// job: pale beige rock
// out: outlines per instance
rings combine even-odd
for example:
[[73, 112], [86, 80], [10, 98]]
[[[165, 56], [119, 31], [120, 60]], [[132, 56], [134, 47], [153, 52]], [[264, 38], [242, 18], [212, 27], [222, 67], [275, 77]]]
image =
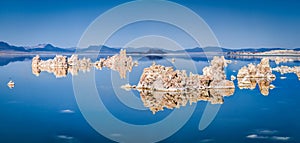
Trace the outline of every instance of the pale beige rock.
[[175, 63], [175, 59], [173, 57], [171, 61], [173, 62], [171, 63]]
[[41, 60], [39, 55], [36, 55], [32, 60], [32, 67], [38, 67], [39, 65], [39, 63]]
[[170, 109], [179, 108], [185, 106], [189, 103], [190, 106], [194, 103], [201, 101], [209, 102], [212, 104], [223, 104], [224, 102], [224, 96], [229, 96], [233, 94], [234, 93], [234, 89], [192, 89], [184, 91], [174, 92], [165, 92], [152, 90], [148, 90], [142, 89], [143, 90], [139, 90], [141, 99], [144, 104], [145, 107], [149, 108], [152, 113], [154, 114], [159, 111], [163, 111], [165, 109]]
[[231, 81], [234, 81], [236, 78], [234, 75], [231, 75]]
[[[171, 67], [167, 67], [160, 65], [153, 64], [153, 65], [149, 67], [144, 69], [139, 82], [136, 88], [143, 88], [159, 90], [168, 91], [172, 91], [183, 90], [187, 88], [193, 89], [216, 88], [235, 88], [232, 82], [226, 80], [226, 76], [224, 71], [224, 67], [227, 66], [228, 61], [223, 58], [225, 57], [214, 57], [212, 61], [210, 66], [203, 68], [203, 75], [194, 74], [190, 73], [188, 77], [185, 70], [175, 70]], [[230, 83], [230, 87], [227, 87], [228, 83]]]
[[57, 78], [64, 77], [69, 73], [70, 73], [73, 75], [77, 75], [79, 71], [81, 71], [85, 72], [90, 70], [92, 66], [91, 60], [87, 58], [80, 59], [79, 60], [78, 55], [73, 55], [69, 58], [65, 57], [67, 56], [57, 55], [52, 59], [45, 60], [45, 61], [40, 59], [40, 58], [37, 54], [32, 60], [32, 73], [37, 76], [39, 76], [40, 72], [45, 71], [51, 73], [53, 73]]
[[[214, 57], [212, 61], [210, 66], [203, 69], [203, 75], [196, 74], [190, 73], [188, 77], [185, 70], [175, 70], [171, 67], [167, 67], [160, 65], [156, 65], [155, 63], [149, 67], [144, 69], [139, 82], [134, 88], [140, 91], [140, 95], [145, 107], [148, 107], [154, 114], [158, 111], [164, 110], [164, 108], [170, 109], [177, 108], [184, 106], [188, 103], [192, 104], [199, 101], [206, 101], [212, 104], [222, 104], [224, 101], [222, 96], [229, 96], [233, 94], [235, 86], [232, 81], [226, 80], [226, 76], [224, 71], [224, 67], [227, 66], [228, 61], [223, 58], [225, 57]], [[122, 88], [128, 89], [134, 86], [127, 85], [122, 86]]]
[[270, 89], [274, 89], [275, 87], [275, 85], [271, 84], [270, 87]]
[[271, 70], [278, 72], [280, 72], [283, 76], [283, 74], [292, 73], [296, 74], [299, 80], [300, 80], [300, 66], [289, 67], [287, 66], [279, 66], [281, 67], [276, 67]]
[[7, 86], [11, 89], [15, 87], [15, 83], [11, 80], [7, 83]]
[[203, 75], [209, 77], [211, 81], [212, 80], [216, 80], [218, 81], [225, 80], [226, 78], [226, 77], [224, 69], [227, 65], [227, 64], [231, 62], [230, 60], [226, 60], [224, 57], [224, 56], [219, 57], [217, 56], [216, 55], [210, 63], [210, 66], [209, 67], [205, 67], [203, 70]]
[[251, 63], [246, 66], [242, 67], [238, 72], [237, 79], [238, 77], [238, 85], [240, 89], [255, 89], [256, 85], [257, 83], [262, 94], [266, 96], [269, 94], [270, 84], [274, 79], [275, 81], [275, 76], [272, 72], [272, 70], [269, 63], [269, 59], [264, 57], [258, 65], [251, 64]]
[[170, 109], [179, 108], [185, 106], [189, 103], [190, 105], [197, 102], [202, 101], [210, 102], [212, 104], [223, 104], [224, 101], [223, 96], [224, 93], [229, 96], [230, 92], [225, 91], [221, 90], [209, 89], [202, 89], [200, 90], [191, 90], [183, 92], [165, 92], [150, 90], [139, 90], [141, 99], [143, 102], [145, 107], [149, 108], [150, 110], [154, 114], [159, 111], [163, 111], [165, 109]]
[[101, 70], [103, 68], [101, 67], [106, 67], [112, 70], [120, 72], [119, 73], [121, 78], [126, 78], [126, 76], [127, 72], [131, 72], [133, 67], [138, 65], [138, 63], [137, 61], [133, 62], [132, 57], [126, 55], [126, 50], [124, 49], [125, 50], [121, 50], [120, 53], [115, 55], [111, 57], [107, 57], [106, 59], [103, 58], [98, 61], [96, 61], [94, 65], [96, 68]]

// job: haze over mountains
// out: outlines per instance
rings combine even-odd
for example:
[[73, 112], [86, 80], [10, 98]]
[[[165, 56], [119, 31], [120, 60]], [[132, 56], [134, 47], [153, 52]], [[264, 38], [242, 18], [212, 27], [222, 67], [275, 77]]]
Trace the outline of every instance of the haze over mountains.
[[[127, 53], [140, 54], [159, 54], [178, 53], [185, 52], [192, 53], [196, 53], [209, 52], [220, 51], [220, 48], [224, 53], [231, 52], [262, 52], [274, 50], [283, 50], [287, 48], [260, 48], [234, 49], [211, 47], [201, 48], [197, 47], [183, 50], [178, 50], [176, 51], [163, 49], [161, 48], [156, 48], [142, 47], [140, 48], [126, 48], [127, 52]], [[76, 48], [63, 48], [54, 46], [50, 44], [41, 44], [34, 46], [14, 46], [9, 44], [5, 42], [0, 42], [0, 53], [24, 53], [22, 54], [31, 53], [63, 53], [74, 53], [76, 50]], [[119, 52], [121, 48], [115, 48], [104, 46], [89, 46], [88, 48], [84, 48], [79, 50], [80, 52], [87, 53], [98, 53], [100, 48], [101, 48], [101, 53], [117, 53]], [[296, 48], [293, 50], [300, 51], [300, 48]]]

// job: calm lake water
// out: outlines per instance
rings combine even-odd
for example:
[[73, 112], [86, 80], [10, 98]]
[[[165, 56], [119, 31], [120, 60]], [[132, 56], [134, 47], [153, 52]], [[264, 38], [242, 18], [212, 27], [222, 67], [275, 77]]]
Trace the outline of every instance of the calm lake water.
[[[100, 70], [95, 69], [95, 80], [98, 91], [101, 92], [100, 97], [103, 103], [113, 116], [126, 123], [137, 125], [146, 125], [161, 121], [174, 111], [179, 110], [185, 111], [195, 107], [195, 110], [183, 127], [173, 134], [160, 142], [167, 143], [181, 142], [190, 143], [212, 142], [219, 143], [261, 143], [288, 142], [295, 143], [300, 142], [299, 131], [300, 133], [300, 124], [299, 120], [300, 110], [300, 97], [299, 93], [300, 86], [300, 82], [295, 74], [290, 74], [280, 75], [280, 73], [274, 72], [277, 78], [271, 83], [277, 87], [271, 90], [269, 96], [263, 96], [260, 92], [258, 88], [251, 90], [239, 89], [237, 85], [237, 80], [234, 81], [236, 87], [234, 94], [228, 97], [224, 97], [224, 104], [211, 106], [220, 106], [220, 109], [211, 124], [204, 130], [200, 131], [198, 127], [207, 102], [202, 101], [173, 110], [165, 109], [154, 114], [148, 109], [138, 110], [128, 107], [123, 103], [118, 100], [118, 96], [134, 96], [139, 98], [139, 93], [136, 91], [123, 91], [121, 88], [122, 95], [115, 94], [116, 88], [112, 84], [120, 84], [124, 83], [137, 84], [144, 68], [150, 66], [154, 60], [158, 64], [162, 64], [169, 67], [173, 64], [165, 58], [150, 57], [132, 57], [139, 62], [139, 66], [133, 67], [132, 72], [128, 73], [126, 79], [121, 79], [117, 72], [104, 68]], [[7, 57], [6, 61], [2, 60], [0, 71], [0, 141], [2, 143], [40, 143], [83, 142], [81, 143], [106, 142], [115, 142], [100, 134], [86, 121], [77, 104], [77, 100], [74, 95], [72, 79], [72, 75], [68, 74], [65, 78], [57, 78], [51, 73], [43, 72], [38, 76], [32, 75], [31, 64], [31, 60], [26, 58], [9, 60]], [[175, 58], [176, 68], [196, 72], [185, 63], [194, 63], [198, 73], [202, 75], [202, 68], [209, 64], [205, 58], [193, 57], [191, 59], [179, 58]], [[227, 79], [232, 75], [236, 76], [237, 72], [241, 67], [250, 63], [260, 63], [258, 59], [252, 60], [230, 59], [237, 62], [229, 65], [226, 69]], [[11, 90], [6, 84], [11, 78], [15, 83], [15, 87]], [[288, 62], [280, 65], [296, 66], [300, 66], [300, 62]], [[111, 132], [111, 136], [119, 137], [123, 135], [116, 132]], [[148, 136], [155, 136], [162, 133], [157, 130]], [[142, 100], [136, 100], [136, 105], [143, 105]], [[112, 83], [112, 78], [120, 82], [116, 83]], [[287, 79], [280, 79], [279, 76], [285, 76]], [[271, 62], [272, 67], [276, 66], [275, 62]], [[183, 116], [175, 120], [180, 121]], [[135, 138], [140, 139], [140, 135]], [[87, 74], [81, 72], [78, 74]], [[103, 120], [107, 119], [103, 116]], [[119, 128], [124, 131], [125, 129]]]

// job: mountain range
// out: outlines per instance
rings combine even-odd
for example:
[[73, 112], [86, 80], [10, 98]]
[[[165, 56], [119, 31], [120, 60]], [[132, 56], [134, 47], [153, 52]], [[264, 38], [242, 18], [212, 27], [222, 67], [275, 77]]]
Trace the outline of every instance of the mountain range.
[[[169, 50], [158, 48], [140, 47], [142, 48], [126, 48], [127, 52], [127, 53], [138, 54], [157, 54], [178, 53], [186, 52], [191, 53], [197, 53], [210, 52], [221, 51], [226, 53], [235, 52], [264, 52], [274, 50], [283, 50], [286, 48], [257, 48], [235, 49], [224, 48], [214, 47], [209, 47], [201, 48], [197, 47], [183, 50]], [[25, 46], [14, 46], [9, 44], [5, 42], [0, 42], [0, 53], [24, 53], [22, 54], [31, 53], [74, 53], [76, 50], [76, 48], [63, 48], [54, 46], [50, 44], [41, 44], [34, 46], [27, 47]], [[115, 48], [104, 46], [89, 46], [89, 47], [81, 49], [77, 49], [77, 51], [84, 53], [98, 53], [101, 47], [101, 53], [109, 53], [113, 54], [119, 52], [121, 48]], [[300, 48], [296, 48], [292, 50], [299, 51], [300, 51]]]

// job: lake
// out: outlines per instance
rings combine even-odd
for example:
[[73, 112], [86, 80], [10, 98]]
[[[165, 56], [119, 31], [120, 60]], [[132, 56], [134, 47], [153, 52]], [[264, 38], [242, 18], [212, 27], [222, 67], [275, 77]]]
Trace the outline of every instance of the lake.
[[[300, 142], [300, 123], [298, 118], [300, 114], [299, 94], [300, 82], [295, 74], [291, 73], [282, 75], [273, 71], [277, 78], [271, 83], [276, 86], [266, 96], [261, 93], [257, 85], [255, 89], [240, 89], [237, 84], [238, 80], [234, 80], [235, 88], [233, 95], [224, 97], [224, 103], [215, 105], [202, 101], [172, 109], [165, 109], [154, 114], [147, 108], [143, 107], [143, 102], [140, 98], [139, 92], [135, 90], [127, 91], [120, 87], [125, 84], [135, 85], [139, 82], [143, 69], [155, 63], [167, 66], [175, 65], [176, 69], [184, 69], [190, 72], [201, 74], [204, 67], [209, 65], [206, 58], [194, 56], [190, 58], [174, 57], [175, 64], [172, 63], [172, 57], [146, 56], [147, 57], [132, 56], [133, 60], [138, 61], [138, 66], [132, 67], [132, 71], [126, 73], [126, 78], [121, 78], [118, 72], [104, 67], [100, 70], [95, 68], [85, 72], [79, 71], [78, 75], [73, 76], [69, 73], [64, 77], [56, 78], [53, 73], [41, 72], [38, 77], [32, 73], [31, 58], [3, 58], [0, 69], [0, 109], [1, 113], [0, 134], [0, 142], [15, 142], [46, 143], [81, 142], [85, 143], [100, 142], [112, 142], [124, 139], [129, 142], [139, 142], [148, 139], [156, 138], [158, 142], [167, 143], [179, 142], [192, 143], [210, 142], [215, 143], [255, 143], [260, 142], [269, 143], [292, 142], [290, 143]], [[259, 63], [260, 59], [228, 58], [233, 61], [225, 70], [228, 80], [232, 74], [236, 76], [239, 69], [250, 63]], [[207, 105], [216, 115], [204, 130], [199, 130], [199, 125], [201, 118], [204, 114]], [[91, 97], [90, 92], [86, 90], [86, 98], [73, 93], [78, 87], [82, 88], [86, 86], [95, 86], [99, 94], [97, 98]], [[94, 84], [88, 85], [79, 82], [91, 77], [93, 78]], [[100, 99], [106, 109], [92, 103], [94, 98]], [[293, 62], [281, 63], [278, 65], [300, 66], [300, 62]], [[15, 81], [15, 86], [11, 89], [6, 85], [9, 80]], [[277, 66], [275, 62], [270, 61], [271, 68]], [[134, 137], [126, 140], [124, 133]], [[107, 109], [112, 117], [105, 117]], [[119, 123], [114, 123], [114, 119], [118, 119]], [[80, 88], [79, 92], [84, 92], [85, 90]], [[75, 81], [78, 86], [73, 87]], [[98, 119], [93, 122], [89, 119]], [[156, 126], [152, 131], [151, 126]]]

